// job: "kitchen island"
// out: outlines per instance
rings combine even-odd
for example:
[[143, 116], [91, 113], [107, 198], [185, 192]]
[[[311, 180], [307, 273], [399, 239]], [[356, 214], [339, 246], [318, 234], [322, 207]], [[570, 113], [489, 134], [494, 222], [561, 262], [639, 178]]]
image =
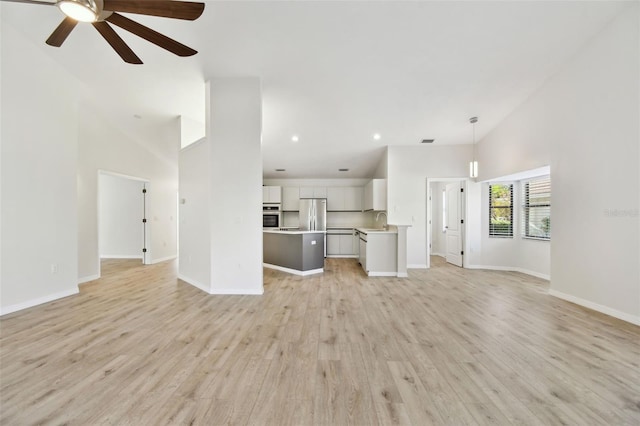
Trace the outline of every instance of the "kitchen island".
[[263, 266], [302, 276], [324, 272], [324, 249], [325, 231], [276, 230], [271, 230], [265, 229], [263, 232]]

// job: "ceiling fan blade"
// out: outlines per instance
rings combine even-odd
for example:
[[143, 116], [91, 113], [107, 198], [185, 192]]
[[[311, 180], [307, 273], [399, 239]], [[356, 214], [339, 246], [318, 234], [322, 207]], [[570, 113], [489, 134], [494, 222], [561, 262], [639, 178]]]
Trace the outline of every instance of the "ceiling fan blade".
[[140, 64], [144, 63], [140, 59], [129, 47], [124, 41], [113, 29], [107, 22], [101, 21], [91, 23], [125, 62], [133, 64]]
[[197, 51], [145, 26], [134, 21], [126, 17], [114, 12], [106, 20], [154, 44], [179, 56], [183, 57], [195, 55]]
[[60, 47], [77, 24], [77, 21], [68, 17], [66, 17], [53, 32], [46, 41], [47, 44], [56, 47]]
[[201, 16], [204, 10], [204, 3], [190, 2], [167, 0], [104, 0], [104, 10], [109, 11], [139, 14], [187, 20], [194, 20]]
[[34, 0], [2, 0], [7, 2], [22, 3], [40, 5], [44, 5], [53, 6], [57, 3], [53, 2], [51, 2]]

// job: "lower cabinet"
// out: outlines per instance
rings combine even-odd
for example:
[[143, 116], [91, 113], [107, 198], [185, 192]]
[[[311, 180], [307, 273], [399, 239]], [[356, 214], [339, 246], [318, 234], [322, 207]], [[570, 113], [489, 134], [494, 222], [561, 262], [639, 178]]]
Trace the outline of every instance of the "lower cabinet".
[[351, 257], [355, 255], [354, 249], [353, 238], [352, 233], [327, 233], [327, 256], [340, 256]]
[[360, 263], [367, 275], [372, 276], [396, 276], [397, 272], [397, 233], [380, 233], [369, 233], [361, 237], [360, 250], [359, 257]]

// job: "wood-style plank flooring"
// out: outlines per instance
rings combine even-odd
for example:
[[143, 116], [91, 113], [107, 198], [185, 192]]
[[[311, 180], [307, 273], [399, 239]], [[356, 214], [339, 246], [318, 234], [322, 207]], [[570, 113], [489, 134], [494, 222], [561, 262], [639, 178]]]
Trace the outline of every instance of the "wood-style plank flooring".
[[175, 261], [145, 267], [134, 261], [104, 261], [102, 279], [81, 286], [81, 294], [3, 317], [0, 321], [0, 424], [154, 425], [175, 424], [222, 425], [432, 425], [499, 424], [640, 425], [640, 328], [546, 295], [549, 283], [517, 273], [459, 269], [434, 258], [432, 270], [410, 270], [408, 279], [367, 278], [353, 259], [327, 259], [325, 274], [302, 278], [266, 269], [264, 296], [211, 296], [177, 279]]

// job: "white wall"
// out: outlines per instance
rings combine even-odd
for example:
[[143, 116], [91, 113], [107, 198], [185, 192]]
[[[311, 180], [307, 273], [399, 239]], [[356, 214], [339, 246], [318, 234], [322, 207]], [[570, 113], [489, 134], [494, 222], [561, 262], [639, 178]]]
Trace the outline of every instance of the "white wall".
[[468, 162], [471, 157], [471, 145], [457, 145], [453, 146], [388, 146], [388, 192], [387, 199], [389, 219], [389, 223], [412, 225], [408, 228], [407, 237], [408, 268], [425, 268], [427, 264], [426, 195], [426, 181], [428, 177], [439, 178], [464, 178], [468, 171]]
[[209, 143], [207, 139], [203, 139], [181, 150], [180, 155], [179, 188], [179, 251], [180, 255], [179, 264], [179, 277], [185, 281], [205, 291], [210, 292], [211, 272], [211, 248], [210, 239], [211, 231], [209, 203], [210, 186], [211, 182], [209, 176]]
[[148, 255], [152, 263], [173, 258], [177, 255], [177, 206], [178, 174], [177, 153], [180, 141], [178, 120], [171, 120], [162, 125], [156, 125], [149, 131], [150, 137], [144, 143], [153, 143], [159, 133], [165, 134], [161, 141], [163, 150], [168, 151], [168, 143], [173, 140], [176, 162], [170, 161], [169, 154], [160, 156], [146, 148], [143, 143], [124, 133], [99, 110], [88, 102], [81, 102], [79, 128], [78, 155], [78, 245], [79, 249], [78, 274], [80, 282], [97, 278], [100, 270], [99, 260], [98, 233], [98, 174], [100, 170], [146, 179], [149, 183], [147, 187], [147, 228], [150, 240]]
[[207, 113], [206, 117], [209, 148], [211, 195], [210, 201], [211, 227], [211, 292], [218, 294], [263, 294], [262, 241], [262, 156], [261, 150], [262, 106], [260, 81], [257, 77], [213, 79], [206, 84]]
[[388, 148], [385, 148], [384, 152], [380, 161], [378, 164], [373, 177], [376, 178], [384, 179], [388, 178]]
[[78, 120], [77, 101], [81, 91], [80, 83], [30, 42], [21, 36], [15, 28], [3, 21], [1, 27], [1, 111], [1, 192], [2, 215], [0, 223], [2, 234], [0, 290], [0, 313], [4, 314], [72, 294], [77, 293], [77, 203], [76, 199], [77, 125]]
[[142, 219], [144, 218], [143, 195], [144, 182], [107, 174], [99, 174], [99, 253], [101, 258], [143, 258], [142, 250], [145, 245]]
[[639, 6], [635, 2], [590, 42], [556, 75], [479, 143], [480, 179], [487, 179], [547, 165], [551, 165], [553, 234], [551, 242], [551, 294], [567, 299], [633, 322], [640, 323], [640, 217], [638, 213], [640, 201], [640, 106]]
[[[180, 123], [181, 141], [181, 148], [184, 148], [200, 140], [205, 137], [205, 123], [197, 121], [185, 116], [179, 116]], [[204, 91], [204, 84], [203, 89]]]

